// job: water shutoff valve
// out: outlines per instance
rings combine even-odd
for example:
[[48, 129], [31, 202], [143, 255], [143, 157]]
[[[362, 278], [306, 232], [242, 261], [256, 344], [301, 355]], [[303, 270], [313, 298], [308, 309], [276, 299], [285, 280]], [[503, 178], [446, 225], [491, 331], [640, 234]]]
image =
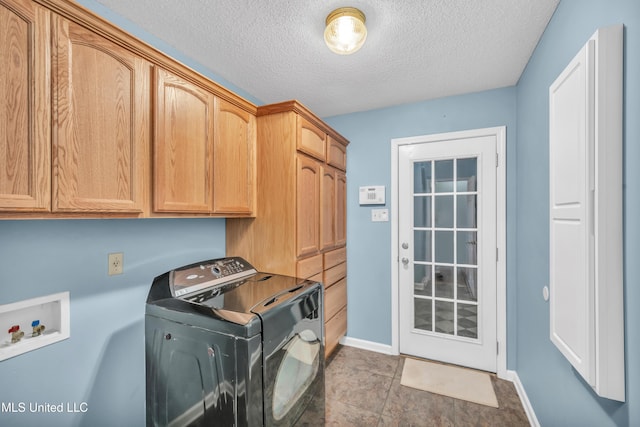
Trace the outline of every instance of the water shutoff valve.
[[11, 343], [16, 343], [20, 341], [24, 336], [24, 332], [20, 330], [20, 326], [18, 325], [14, 325], [7, 331], [12, 334]]
[[44, 332], [45, 328], [45, 326], [40, 324], [40, 320], [34, 320], [31, 325], [33, 329], [32, 336], [33, 337], [39, 336], [40, 335]]

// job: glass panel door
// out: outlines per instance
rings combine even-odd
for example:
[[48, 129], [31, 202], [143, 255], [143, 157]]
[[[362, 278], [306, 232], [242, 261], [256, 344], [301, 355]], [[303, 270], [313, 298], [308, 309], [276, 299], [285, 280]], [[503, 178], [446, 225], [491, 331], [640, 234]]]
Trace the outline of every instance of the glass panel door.
[[427, 332], [474, 339], [478, 339], [478, 316], [477, 281], [478, 273], [477, 254], [478, 240], [477, 218], [478, 194], [477, 157], [455, 159], [420, 161], [414, 162], [413, 223], [414, 249], [414, 328]]

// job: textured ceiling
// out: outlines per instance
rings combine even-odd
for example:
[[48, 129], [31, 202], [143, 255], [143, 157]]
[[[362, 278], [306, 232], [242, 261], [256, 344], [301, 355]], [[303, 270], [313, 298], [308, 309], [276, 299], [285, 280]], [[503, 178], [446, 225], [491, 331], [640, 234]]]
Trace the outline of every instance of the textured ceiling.
[[[515, 85], [526, 65], [559, 0], [332, 0], [320, 1], [298, 0], [135, 0], [95, 0], [109, 9], [134, 23], [240, 88], [266, 103], [297, 99], [323, 117]], [[362, 49], [349, 56], [335, 55], [323, 42], [324, 20], [333, 9], [343, 6], [357, 7], [365, 13], [368, 37]]]

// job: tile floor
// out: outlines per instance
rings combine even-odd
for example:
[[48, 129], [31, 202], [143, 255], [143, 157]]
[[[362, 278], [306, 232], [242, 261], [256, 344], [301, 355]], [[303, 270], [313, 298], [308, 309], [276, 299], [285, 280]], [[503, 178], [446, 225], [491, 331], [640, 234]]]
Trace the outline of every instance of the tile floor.
[[512, 427], [530, 426], [514, 386], [511, 382], [500, 380], [494, 375], [490, 375], [500, 408], [497, 409], [402, 386], [400, 382], [405, 357], [386, 355], [345, 346], [340, 346], [326, 362], [326, 425], [337, 426], [468, 426]]

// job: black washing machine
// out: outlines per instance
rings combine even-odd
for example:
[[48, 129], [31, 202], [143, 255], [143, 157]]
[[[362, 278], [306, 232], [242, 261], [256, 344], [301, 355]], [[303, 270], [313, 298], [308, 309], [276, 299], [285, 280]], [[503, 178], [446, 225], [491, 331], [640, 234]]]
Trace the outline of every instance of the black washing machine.
[[145, 321], [146, 349], [146, 417], [148, 426], [263, 426], [324, 425], [325, 416], [324, 393], [324, 350], [323, 291], [320, 283], [292, 277], [258, 272], [243, 258], [231, 257], [199, 262], [170, 271], [155, 278], [147, 299]]

